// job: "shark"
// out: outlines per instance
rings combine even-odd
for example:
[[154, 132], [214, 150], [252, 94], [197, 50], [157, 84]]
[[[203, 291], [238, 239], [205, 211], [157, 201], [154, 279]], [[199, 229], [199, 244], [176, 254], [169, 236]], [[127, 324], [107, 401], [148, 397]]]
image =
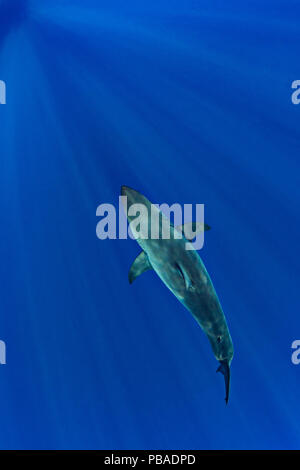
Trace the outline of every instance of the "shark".
[[[192, 241], [197, 233], [211, 229], [207, 224], [194, 222], [175, 227], [165, 215], [141, 193], [127, 186], [121, 186], [121, 196], [126, 196], [126, 202], [125, 211], [133, 237], [138, 243], [142, 250], [133, 262], [128, 275], [130, 285], [137, 277], [149, 270], [154, 270], [161, 280], [192, 315], [206, 335], [212, 348], [213, 353], [219, 364], [217, 371], [223, 373], [225, 384], [225, 402], [228, 403], [230, 386], [230, 367], [233, 356], [233, 344], [224, 313], [210, 277], [198, 252], [194, 248]], [[153, 219], [158, 220], [158, 229], [155, 237], [150, 230]], [[135, 224], [137, 211], [139, 215], [139, 223]], [[168, 238], [162, 235], [168, 233]]]

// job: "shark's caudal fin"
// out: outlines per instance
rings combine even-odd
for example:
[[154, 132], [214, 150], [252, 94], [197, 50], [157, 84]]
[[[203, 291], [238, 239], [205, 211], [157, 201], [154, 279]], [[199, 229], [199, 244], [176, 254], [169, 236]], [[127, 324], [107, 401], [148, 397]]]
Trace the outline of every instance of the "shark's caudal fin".
[[198, 222], [190, 222], [182, 225], [179, 225], [175, 227], [177, 231], [181, 231], [184, 235], [187, 240], [192, 241], [195, 237], [198, 234], [204, 231], [210, 230], [211, 227], [209, 225]]
[[228, 403], [230, 386], [230, 368], [227, 360], [222, 360], [218, 362], [220, 362], [220, 366], [218, 367], [217, 372], [221, 372], [224, 376], [225, 382], [225, 387], [226, 393], [225, 400], [226, 404]]
[[129, 271], [129, 275], [128, 276], [130, 285], [140, 274], [150, 269], [152, 269], [152, 267], [145, 252], [143, 250], [136, 258], [133, 263]]

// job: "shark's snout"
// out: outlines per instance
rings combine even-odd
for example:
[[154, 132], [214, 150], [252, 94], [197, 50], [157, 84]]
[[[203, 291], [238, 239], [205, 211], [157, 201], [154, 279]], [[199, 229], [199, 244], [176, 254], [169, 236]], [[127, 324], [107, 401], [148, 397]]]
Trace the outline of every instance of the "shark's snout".
[[129, 208], [132, 204], [142, 204], [147, 205], [147, 201], [144, 196], [137, 191], [127, 186], [122, 185], [121, 190], [121, 196], [126, 196], [127, 198], [127, 204]]
[[137, 197], [138, 193], [134, 190], [131, 188], [127, 186], [122, 186], [121, 189], [121, 195], [127, 197], [127, 206], [129, 207], [133, 204], [137, 202], [138, 202]]
[[123, 196], [127, 196], [127, 192], [130, 191], [130, 188], [126, 186], [122, 185], [124, 186], [121, 186], [121, 195]]
[[138, 199], [139, 193], [133, 189], [127, 186], [124, 186], [124, 184], [121, 188], [121, 195], [127, 197], [130, 203], [134, 203]]

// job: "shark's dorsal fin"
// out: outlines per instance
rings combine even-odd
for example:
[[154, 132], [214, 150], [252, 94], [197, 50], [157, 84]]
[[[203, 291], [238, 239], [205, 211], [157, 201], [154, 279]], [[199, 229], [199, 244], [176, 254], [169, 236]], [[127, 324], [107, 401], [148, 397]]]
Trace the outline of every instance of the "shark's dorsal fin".
[[187, 240], [193, 240], [197, 234], [207, 230], [210, 230], [211, 227], [209, 225], [198, 222], [190, 222], [175, 227], [177, 231], [181, 231]]
[[152, 269], [152, 267], [145, 252], [143, 250], [136, 258], [133, 263], [129, 271], [129, 275], [128, 276], [130, 285], [140, 274], [150, 269]]

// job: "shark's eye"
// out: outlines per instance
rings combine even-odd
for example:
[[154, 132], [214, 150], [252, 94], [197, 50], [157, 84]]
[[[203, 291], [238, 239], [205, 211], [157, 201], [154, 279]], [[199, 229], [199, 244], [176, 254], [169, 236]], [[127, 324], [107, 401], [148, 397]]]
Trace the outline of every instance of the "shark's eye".
[[221, 336], [218, 336], [217, 338], [217, 342], [218, 344], [221, 343], [222, 339]]

